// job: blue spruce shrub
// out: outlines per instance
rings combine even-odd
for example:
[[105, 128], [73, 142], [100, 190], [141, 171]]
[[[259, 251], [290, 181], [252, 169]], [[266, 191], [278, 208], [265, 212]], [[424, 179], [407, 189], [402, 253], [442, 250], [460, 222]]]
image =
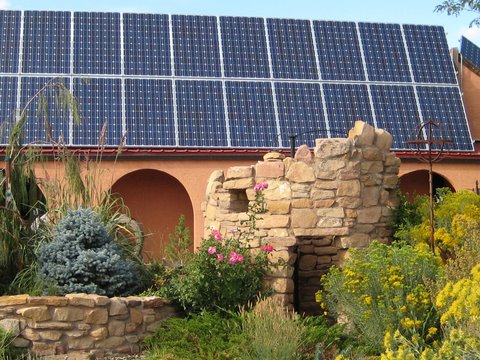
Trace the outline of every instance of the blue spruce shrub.
[[142, 291], [142, 276], [138, 264], [124, 257], [120, 248], [109, 235], [99, 216], [91, 209], [80, 208], [70, 212], [60, 221], [55, 230], [52, 242], [44, 244], [38, 251], [38, 256], [40, 271], [50, 285], [54, 285], [60, 294], [72, 293], [91, 293], [109, 296], [128, 296]]

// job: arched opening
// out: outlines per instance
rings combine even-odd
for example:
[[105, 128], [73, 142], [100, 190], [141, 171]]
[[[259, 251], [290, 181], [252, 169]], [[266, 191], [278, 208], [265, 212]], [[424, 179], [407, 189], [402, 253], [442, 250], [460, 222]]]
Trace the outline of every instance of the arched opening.
[[132, 172], [120, 178], [112, 187], [112, 193], [121, 195], [125, 204], [130, 209], [131, 217], [140, 223], [145, 234], [144, 253], [145, 259], [158, 259], [162, 257], [169, 234], [173, 234], [178, 223], [180, 215], [184, 215], [186, 220], [186, 224], [191, 231], [193, 228], [193, 207], [189, 196], [183, 185], [176, 179], [170, 175], [157, 170], [145, 169]]
[[[406, 195], [409, 200], [413, 200], [414, 197], [418, 195], [429, 195], [429, 187], [428, 170], [418, 170], [402, 175], [400, 178], [400, 189], [402, 193]], [[447, 187], [454, 191], [455, 191], [454, 187], [451, 184], [446, 178], [439, 174], [434, 172], [432, 175], [433, 189], [435, 193], [435, 189]]]

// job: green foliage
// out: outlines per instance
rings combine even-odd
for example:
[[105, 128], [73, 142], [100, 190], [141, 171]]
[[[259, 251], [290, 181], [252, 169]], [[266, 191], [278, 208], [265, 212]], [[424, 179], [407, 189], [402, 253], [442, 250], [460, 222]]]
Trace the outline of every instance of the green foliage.
[[243, 350], [240, 345], [241, 340], [240, 336], [241, 330], [239, 316], [232, 313], [227, 317], [221, 315], [217, 312], [203, 312], [198, 314], [193, 314], [187, 318], [171, 318], [164, 321], [161, 327], [156, 330], [154, 334], [146, 338], [145, 342], [148, 351], [147, 359], [184, 360], [217, 359], [239, 359]]
[[141, 273], [138, 265], [125, 257], [120, 248], [109, 235], [99, 216], [93, 210], [80, 208], [75, 211], [70, 211], [55, 229], [54, 240], [41, 246], [38, 251], [39, 271], [48, 283], [52, 282], [60, 294], [80, 292], [111, 296], [125, 296], [138, 293], [143, 286]]
[[175, 228], [174, 234], [169, 234], [168, 238], [168, 242], [165, 248], [165, 260], [169, 266], [182, 266], [189, 262], [191, 258], [192, 254], [191, 247], [192, 249], [192, 243], [190, 229], [186, 225], [185, 221], [185, 217], [182, 213], [179, 218], [178, 224]]
[[439, 278], [441, 271], [438, 259], [429, 252], [414, 248], [408, 245], [400, 247], [393, 245], [389, 246], [375, 242], [366, 249], [351, 250], [351, 256], [345, 262], [341, 270], [333, 267], [322, 280], [325, 292], [318, 300], [336, 316], [348, 321], [350, 329], [353, 333], [358, 335], [360, 341], [380, 353], [383, 347], [383, 336], [387, 330], [398, 329], [409, 338], [417, 333], [424, 334], [427, 329], [435, 325], [438, 319], [429, 294], [427, 290], [427, 283]]
[[[435, 12], [445, 12], [450, 15], [458, 16], [461, 12], [466, 11], [475, 13], [480, 14], [480, 1], [476, 0], [445, 0], [440, 4], [435, 7]], [[476, 17], [471, 21], [470, 26], [476, 26], [480, 25], [480, 17]]]
[[0, 327], [0, 359], [19, 359], [23, 351], [18, 349], [14, 347], [12, 343], [15, 338], [14, 334], [8, 331], [6, 331]]

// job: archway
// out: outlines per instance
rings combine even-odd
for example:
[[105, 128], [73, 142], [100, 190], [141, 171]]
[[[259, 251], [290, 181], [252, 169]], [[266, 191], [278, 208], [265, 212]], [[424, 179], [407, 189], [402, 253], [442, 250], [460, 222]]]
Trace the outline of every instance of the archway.
[[[400, 178], [400, 189], [402, 193], [406, 195], [409, 200], [413, 200], [414, 197], [418, 195], [429, 195], [429, 189], [428, 170], [418, 170], [402, 175]], [[453, 192], [455, 189], [447, 179], [441, 175], [437, 173], [433, 172], [432, 176], [433, 184], [434, 193], [437, 188], [449, 187]]]
[[112, 193], [116, 193], [122, 196], [124, 202], [130, 210], [132, 217], [141, 224], [145, 234], [144, 253], [146, 259], [157, 259], [162, 257], [165, 245], [168, 240], [168, 235], [173, 233], [178, 222], [180, 215], [184, 215], [186, 220], [186, 224], [192, 231], [193, 227], [193, 207], [189, 196], [183, 185], [175, 178], [168, 174], [157, 170], [147, 169], [134, 171], [118, 179], [112, 187]]

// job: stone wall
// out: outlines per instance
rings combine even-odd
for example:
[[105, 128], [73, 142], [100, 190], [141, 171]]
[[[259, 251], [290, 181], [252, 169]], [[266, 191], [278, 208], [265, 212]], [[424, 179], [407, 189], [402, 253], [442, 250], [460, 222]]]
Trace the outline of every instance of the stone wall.
[[64, 296], [31, 297], [27, 295], [5, 296], [0, 298], [0, 327], [10, 331], [16, 335], [13, 345], [22, 348], [30, 348], [34, 354], [42, 356], [58, 355], [68, 353], [69, 358], [89, 358], [90, 354], [97, 358], [102, 358], [114, 354], [125, 354], [138, 353], [140, 349], [140, 343], [147, 334], [160, 326], [161, 321], [174, 315], [174, 309], [159, 298], [153, 297], [142, 298], [138, 297], [118, 298], [109, 298], [104, 296], [80, 294], [71, 294]]
[[393, 139], [388, 132], [373, 127], [358, 120], [346, 139], [317, 139], [313, 154], [305, 144], [298, 149], [293, 159], [276, 152], [266, 154], [263, 161], [251, 166], [231, 167], [225, 172], [216, 170], [210, 177], [203, 206], [206, 237], [213, 227], [226, 235], [233, 227], [241, 227], [241, 221], [246, 219], [249, 202], [254, 200], [253, 185], [258, 182], [267, 181], [268, 187], [264, 194], [268, 210], [257, 223], [259, 242], [251, 243], [252, 248], [268, 243], [275, 247], [274, 257], [285, 259], [293, 268], [274, 271], [271, 278], [273, 288], [286, 304], [295, 304], [299, 311], [312, 312], [319, 308], [314, 301], [314, 292], [320, 288], [319, 278], [333, 265], [341, 263], [347, 249], [365, 247], [374, 240], [389, 242], [391, 235], [389, 225], [393, 209], [398, 203], [397, 195], [400, 160], [390, 150]]

